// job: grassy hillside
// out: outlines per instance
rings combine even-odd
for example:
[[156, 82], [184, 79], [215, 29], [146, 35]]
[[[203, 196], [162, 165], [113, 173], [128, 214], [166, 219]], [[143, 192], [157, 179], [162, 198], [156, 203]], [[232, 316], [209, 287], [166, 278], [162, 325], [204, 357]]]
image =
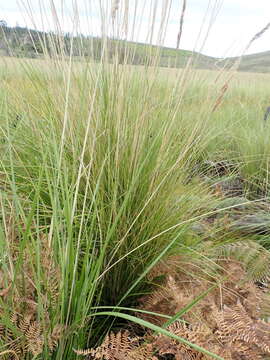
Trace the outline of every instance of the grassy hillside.
[[[212, 69], [216, 59], [211, 57], [185, 50], [180, 50], [164, 47], [160, 48], [141, 43], [129, 42], [127, 44], [122, 41], [107, 39], [107, 50], [110, 61], [113, 62], [117, 53], [119, 63], [127, 60], [124, 58], [128, 57], [128, 62], [135, 65], [143, 65], [152, 61], [152, 59], [158, 56], [158, 65], [164, 67], [183, 67], [192, 59], [192, 63], [194, 67], [202, 69]], [[32, 57], [30, 58], [40, 57], [46, 53], [52, 54], [64, 52], [69, 53], [71, 46], [71, 38], [69, 34], [63, 35], [60, 47], [60, 40], [52, 33], [45, 33], [38, 31], [30, 30], [20, 27], [11, 28], [4, 24], [1, 28], [0, 35], [0, 55], [5, 56], [11, 56]], [[96, 61], [100, 61], [102, 49], [102, 40], [99, 38], [88, 37], [82, 35], [73, 39], [73, 53], [74, 57], [87, 57], [92, 58]]]
[[[248, 55], [243, 56], [239, 67], [239, 71], [250, 72], [257, 72], [266, 73], [270, 72], [270, 51], [265, 51], [267, 52], [264, 52]], [[236, 58], [230, 58], [226, 60], [230, 63], [232, 63], [238, 59]]]
[[[221, 61], [219, 59], [194, 52], [186, 50], [178, 50], [173, 48], [152, 46], [145, 44], [133, 42], [126, 42], [108, 39], [107, 45], [108, 56], [111, 62], [117, 53], [119, 63], [128, 60], [129, 64], [140, 65], [146, 65], [154, 57], [158, 54], [158, 65], [164, 67], [172, 67], [181, 68], [185, 66], [191, 61], [192, 67], [200, 69], [216, 69], [215, 63], [218, 63], [220, 67], [232, 65], [238, 58], [228, 58]], [[34, 58], [43, 56], [45, 52], [51, 54], [59, 53], [63, 51], [67, 53], [70, 51], [71, 43], [70, 33], [62, 36], [61, 45], [54, 33], [45, 33], [20, 27], [11, 28], [2, 23], [0, 35], [0, 56], [15, 56], [30, 57]], [[96, 61], [100, 61], [102, 48], [102, 42], [100, 38], [89, 37], [81, 35], [73, 40], [73, 53], [74, 57], [85, 57], [92, 58]], [[270, 51], [256, 54], [243, 56], [241, 63], [239, 67], [239, 71], [252, 72], [270, 72]]]

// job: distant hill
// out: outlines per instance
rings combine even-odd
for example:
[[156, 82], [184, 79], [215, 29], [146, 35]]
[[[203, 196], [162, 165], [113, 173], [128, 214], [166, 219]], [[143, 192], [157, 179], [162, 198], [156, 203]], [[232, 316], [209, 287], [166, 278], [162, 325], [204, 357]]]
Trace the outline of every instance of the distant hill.
[[[202, 69], [215, 69], [224, 65], [229, 66], [238, 59], [233, 57], [225, 59], [220, 59], [212, 57], [186, 50], [181, 50], [165, 47], [160, 48], [142, 43], [130, 42], [126, 42], [118, 40], [107, 39], [107, 55], [110, 61], [117, 56], [119, 63], [126, 61], [136, 65], [150, 64], [158, 51], [158, 62], [160, 66], [182, 68], [192, 59], [192, 64], [195, 68]], [[9, 27], [4, 21], [0, 21], [0, 56], [43, 57], [45, 50], [47, 54], [64, 53], [69, 53], [71, 46], [71, 37], [68, 33], [63, 35], [60, 40], [53, 32], [46, 33], [21, 27]], [[78, 57], [82, 56], [92, 58], [96, 61], [100, 60], [102, 49], [102, 42], [100, 38], [95, 38], [88, 36], [80, 35], [80, 37], [73, 38], [73, 54]], [[239, 67], [239, 71], [254, 72], [270, 72], [270, 51], [266, 52], [243, 56]]]
[[[238, 69], [239, 71], [250, 72], [255, 72], [266, 73], [270, 72], [270, 51], [265, 51], [267, 52], [264, 52], [248, 55], [243, 56], [240, 64]], [[231, 64], [238, 59], [236, 57], [232, 57], [225, 60], [223, 61], [227, 61], [229, 65], [230, 64]]]
[[[214, 67], [215, 58], [185, 50], [181, 50], [164, 47], [160, 48], [142, 43], [130, 42], [126, 42], [118, 40], [107, 39], [107, 56], [112, 60], [116, 55], [120, 63], [126, 61], [133, 64], [142, 65], [152, 62], [158, 52], [159, 65], [165, 67], [184, 67], [191, 58], [194, 67], [202, 69], [209, 69]], [[0, 20], [0, 56], [14, 56], [29, 57], [33, 58], [42, 56], [45, 51], [49, 54], [62, 53], [64, 52], [69, 53], [71, 46], [71, 37], [68, 33], [63, 35], [60, 40], [53, 32], [45, 33], [21, 27], [10, 27], [4, 22]], [[78, 57], [83, 56], [92, 58], [95, 60], [100, 60], [102, 49], [102, 42], [100, 38], [89, 37], [82, 35], [73, 39], [73, 54]]]

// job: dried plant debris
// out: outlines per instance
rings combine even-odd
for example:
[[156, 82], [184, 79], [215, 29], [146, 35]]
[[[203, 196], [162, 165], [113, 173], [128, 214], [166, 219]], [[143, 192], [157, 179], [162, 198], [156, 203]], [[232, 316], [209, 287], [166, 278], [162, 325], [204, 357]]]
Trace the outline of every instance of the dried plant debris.
[[[213, 330], [204, 324], [199, 323], [192, 325], [187, 325], [178, 321], [169, 326], [167, 330], [176, 335], [185, 339], [194, 344], [198, 345], [227, 360], [236, 360], [240, 359], [247, 360], [253, 360], [262, 359], [266, 354], [270, 354], [269, 325], [259, 320], [252, 320], [240, 306], [233, 309], [227, 308], [219, 311], [215, 310], [216, 318], [216, 326]], [[212, 358], [179, 341], [163, 335], [154, 335], [143, 338], [132, 337], [128, 331], [122, 331], [116, 334], [112, 333], [107, 336], [101, 346], [95, 349], [81, 350], [75, 352], [90, 359], [119, 360], [156, 360], [160, 359], [191, 360], [209, 360]]]
[[34, 311], [29, 313], [21, 314], [15, 313], [11, 314], [10, 318], [6, 326], [1, 325], [0, 330], [0, 338], [8, 345], [8, 349], [12, 351], [21, 359], [28, 353], [34, 356], [38, 356], [44, 351], [45, 341], [47, 341], [49, 350], [52, 351], [57, 347], [59, 340], [63, 332], [63, 327], [57, 325], [48, 333], [49, 328], [40, 321], [36, 319]]
[[[252, 360], [263, 359], [270, 354], [270, 324], [262, 319], [269, 308], [269, 296], [268, 291], [258, 285], [259, 275], [265, 275], [265, 272], [260, 270], [254, 278], [250, 277], [251, 257], [243, 263], [239, 261], [241, 250], [236, 245], [236, 248], [221, 249], [210, 256], [210, 260], [202, 263], [200, 259], [189, 261], [185, 257], [176, 256], [158, 264], [149, 275], [149, 279], [153, 285], [156, 281], [157, 287], [151, 294], [142, 297], [140, 309], [167, 315], [174, 315], [180, 310], [185, 308], [204, 291], [207, 294], [182, 316], [180, 321], [176, 321], [166, 329], [172, 333], [217, 355], [226, 360]], [[78, 355], [83, 355], [90, 359], [121, 360], [146, 359], [155, 360], [170, 359], [183, 360], [210, 359], [212, 358], [178, 341], [163, 335], [147, 333], [139, 337], [126, 330], [115, 334], [109, 334], [99, 348], [82, 351], [76, 351]], [[164, 318], [149, 314], [137, 313], [137, 316], [160, 326], [164, 324]], [[250, 242], [249, 254], [254, 253], [255, 268], [259, 258], [258, 247]], [[207, 290], [213, 287], [208, 293]], [[248, 247], [248, 242], [244, 247]]]
[[79, 355], [87, 356], [87, 357], [95, 359], [122, 360], [127, 359], [132, 360], [156, 359], [153, 355], [153, 346], [145, 344], [140, 344], [140, 339], [137, 337], [131, 337], [130, 333], [126, 329], [125, 331], [121, 331], [116, 334], [112, 333], [106, 336], [103, 342], [99, 347], [95, 349], [81, 350], [74, 351]]
[[[40, 268], [39, 291], [37, 291], [35, 284], [35, 278], [37, 275], [36, 262], [33, 261], [35, 255], [30, 247], [26, 247], [19, 251], [19, 237], [10, 222], [9, 225], [10, 230], [8, 234], [9, 260], [10, 271], [4, 271], [0, 269], [0, 283], [1, 289], [0, 294], [4, 306], [0, 305], [0, 338], [5, 347], [5, 353], [3, 358], [10, 359], [20, 359], [38, 356], [43, 352], [46, 346], [48, 352], [53, 352], [57, 347], [59, 341], [63, 335], [65, 327], [59, 324], [51, 325], [56, 321], [50, 317], [55, 316], [59, 293], [60, 268], [54, 261], [53, 254], [48, 237], [44, 234], [39, 234], [36, 240], [39, 242], [40, 252]], [[17, 262], [20, 264], [20, 271], [15, 271]], [[11, 304], [12, 312], [8, 313], [9, 304]]]
[[260, 320], [253, 320], [239, 300], [238, 303], [230, 308], [225, 305], [222, 311], [215, 310], [214, 313], [216, 317], [217, 329], [216, 333], [218, 337], [223, 343], [231, 345], [235, 344], [235, 342], [242, 343], [246, 345], [251, 345], [251, 348], [256, 349], [257, 354], [270, 354], [270, 325]]

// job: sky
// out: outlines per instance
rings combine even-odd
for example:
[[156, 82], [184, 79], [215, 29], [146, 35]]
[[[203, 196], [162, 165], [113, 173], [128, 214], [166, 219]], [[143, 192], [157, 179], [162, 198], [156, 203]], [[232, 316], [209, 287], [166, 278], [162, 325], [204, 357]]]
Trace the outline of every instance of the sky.
[[[74, 31], [74, 26], [81, 33], [92, 35], [100, 35], [104, 29], [110, 29], [108, 34], [136, 41], [157, 43], [161, 41], [166, 46], [175, 47], [176, 43], [183, 0], [129, 0], [129, 8], [124, 7], [128, 0], [119, 0], [119, 8], [116, 14], [114, 24], [112, 24], [112, 12], [113, 4], [118, 2], [117, 0], [0, 0], [0, 18], [6, 21], [11, 26], [19, 25], [42, 30], [55, 30], [54, 11], [57, 11], [60, 26], [63, 31], [68, 32]], [[270, 0], [187, 0], [187, 4], [184, 19], [182, 36], [180, 42], [180, 48], [199, 51], [210, 56], [223, 57], [241, 55], [252, 37], [270, 22]], [[251, 44], [246, 53], [256, 53], [270, 50], [270, 30]]]

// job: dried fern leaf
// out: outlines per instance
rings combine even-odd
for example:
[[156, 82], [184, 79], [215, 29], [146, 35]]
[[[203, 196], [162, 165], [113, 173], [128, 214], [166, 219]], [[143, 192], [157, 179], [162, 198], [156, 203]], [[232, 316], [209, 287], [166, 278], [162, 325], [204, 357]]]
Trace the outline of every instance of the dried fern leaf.
[[126, 331], [121, 331], [117, 333], [111, 333], [106, 336], [103, 342], [99, 347], [95, 349], [79, 350], [74, 351], [79, 355], [87, 356], [91, 355], [94, 359], [117, 360], [121, 360], [128, 357], [129, 355], [136, 347], [138, 345], [137, 338], [131, 338], [129, 331], [125, 330]]
[[217, 324], [219, 329], [217, 333], [222, 342], [232, 344], [236, 341], [243, 342], [252, 346], [256, 345], [255, 346], [259, 349], [266, 354], [270, 354], [270, 325], [260, 320], [251, 319], [240, 302], [234, 307], [230, 308], [226, 307], [223, 311], [216, 311], [216, 316]]

